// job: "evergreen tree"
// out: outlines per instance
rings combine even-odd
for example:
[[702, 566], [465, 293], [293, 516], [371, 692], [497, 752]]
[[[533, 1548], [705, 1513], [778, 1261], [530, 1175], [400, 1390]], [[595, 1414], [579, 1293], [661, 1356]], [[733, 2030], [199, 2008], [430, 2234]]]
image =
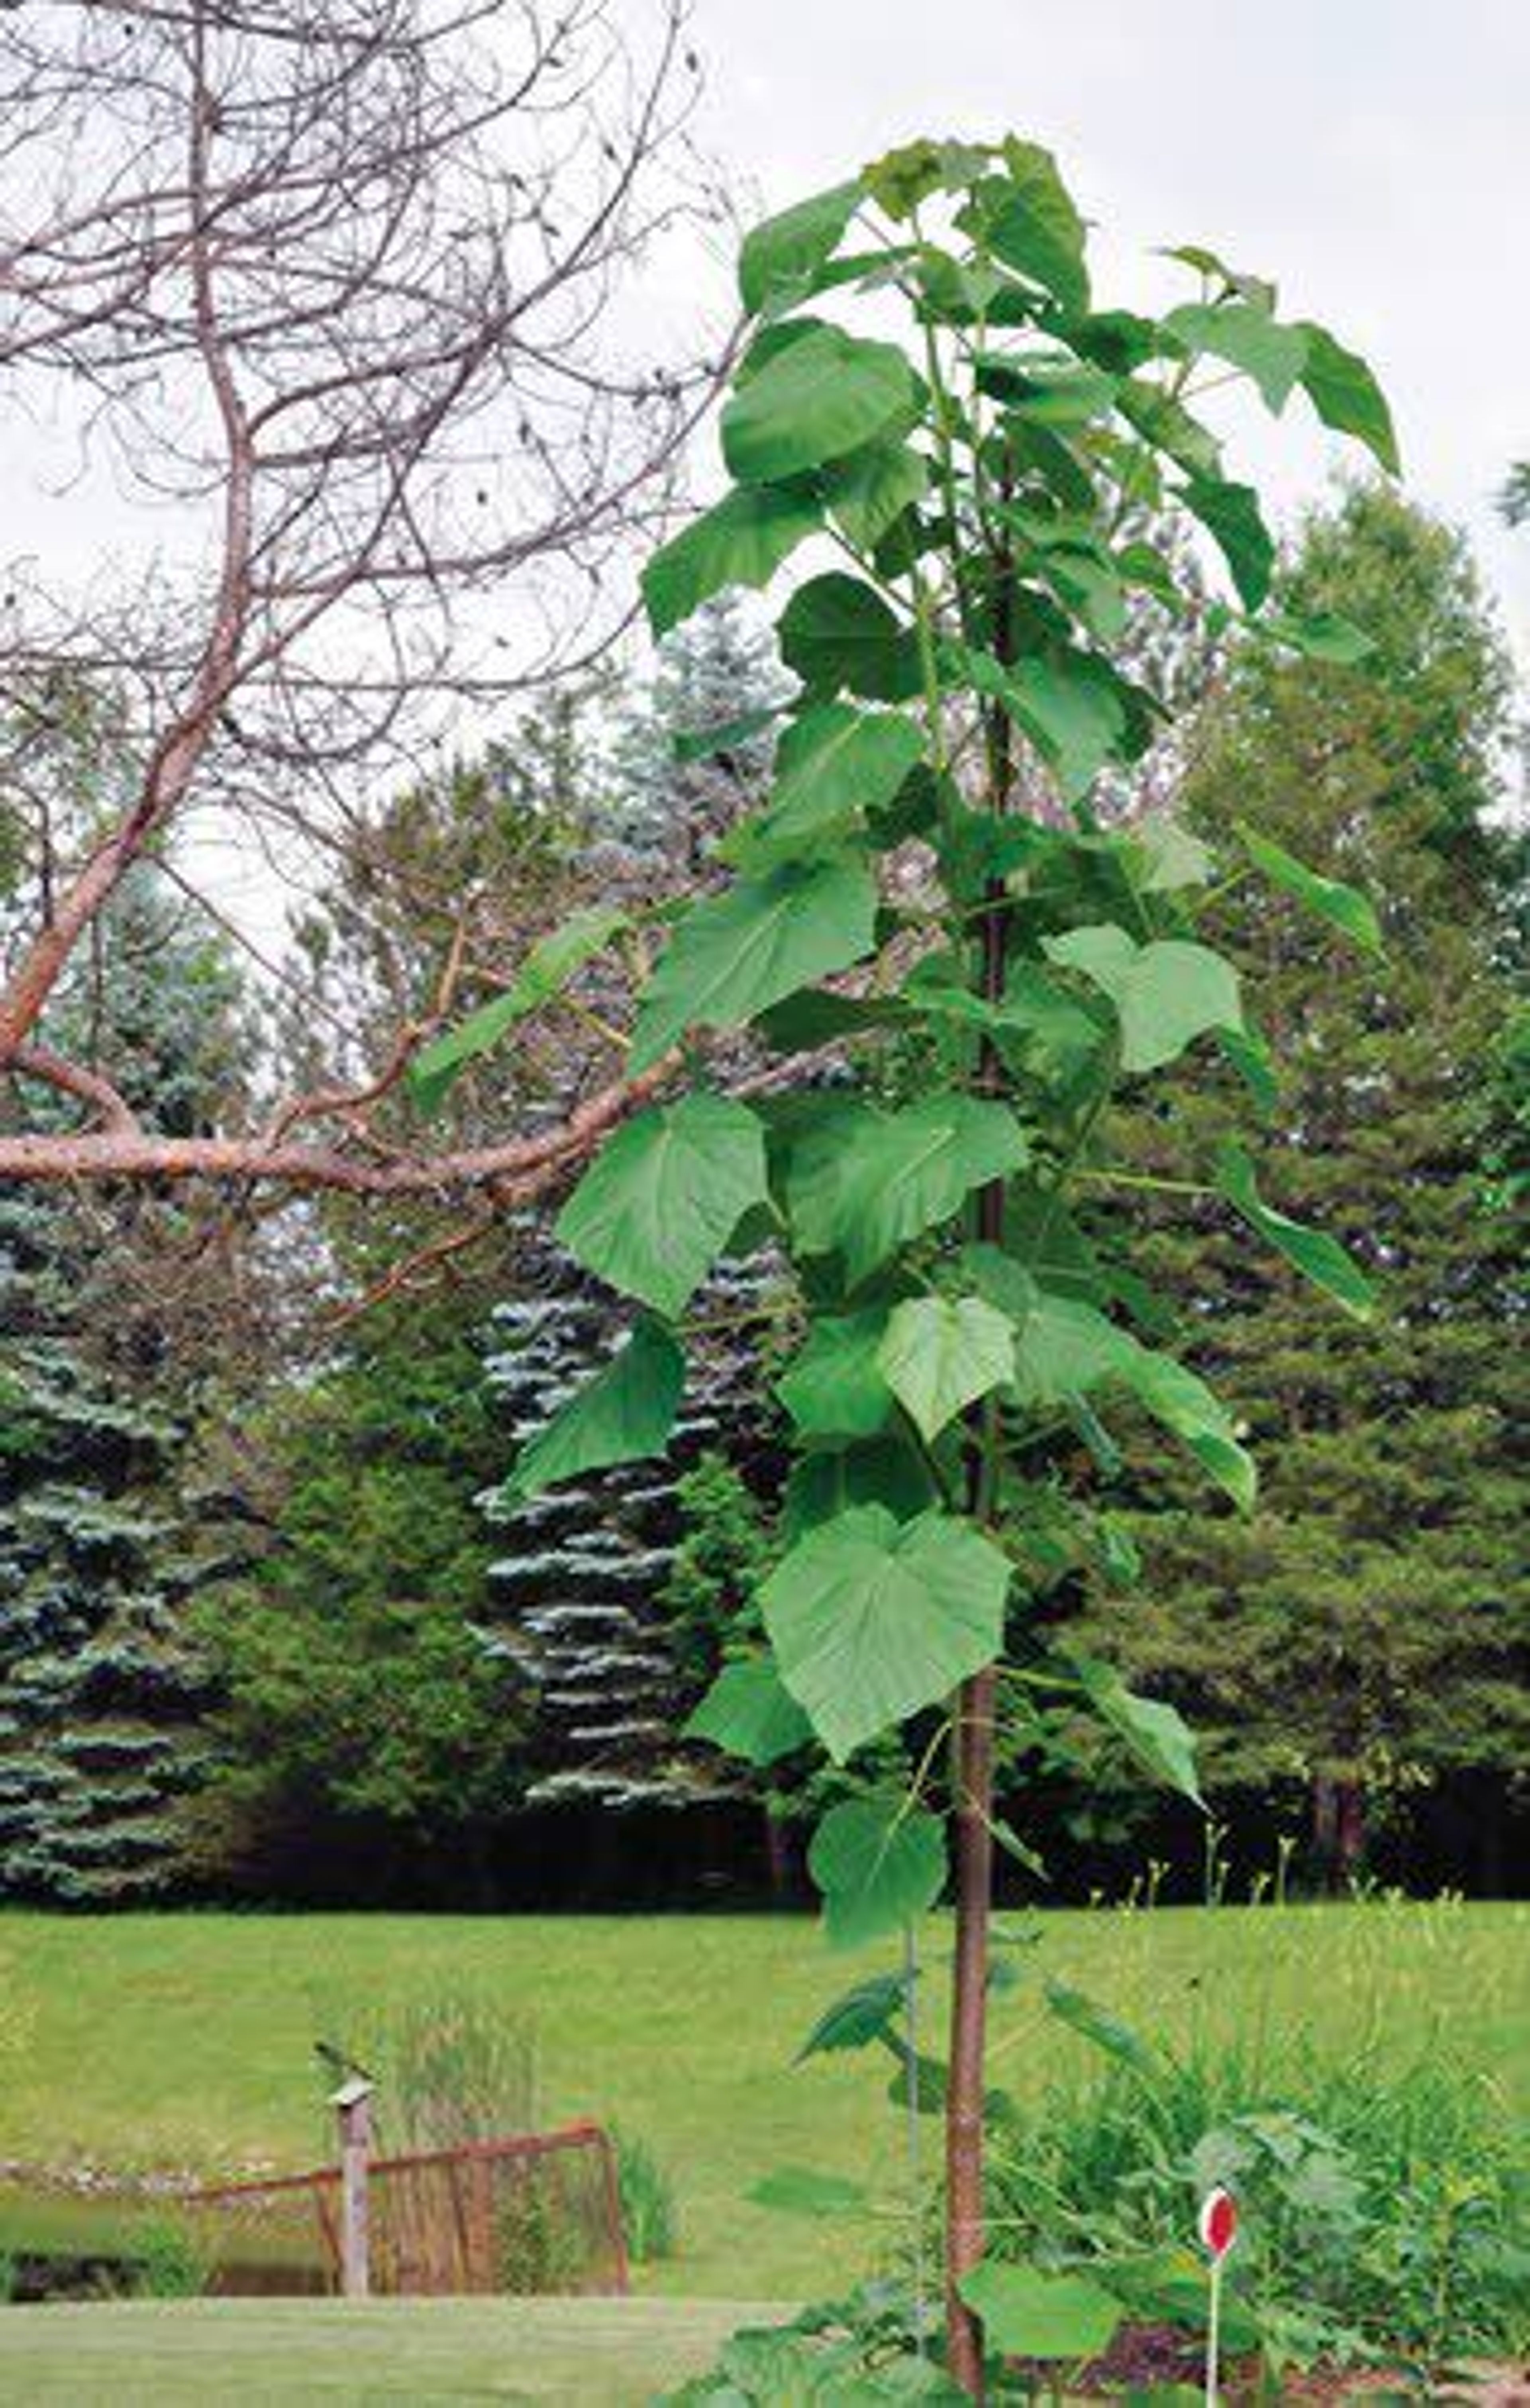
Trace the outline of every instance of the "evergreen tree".
[[[727, 1769], [706, 1762], [678, 1738], [686, 1707], [704, 1689], [711, 1667], [667, 1603], [667, 1589], [685, 1524], [676, 1484], [704, 1453], [727, 1443], [731, 1458], [747, 1460], [768, 1442], [743, 1313], [757, 1289], [758, 1271], [722, 1268], [697, 1302], [714, 1330], [665, 1463], [629, 1466], [573, 1482], [522, 1503], [506, 1487], [485, 1496], [485, 1511], [502, 1536], [489, 1570], [495, 1642], [536, 1694], [528, 1747], [528, 1803], [686, 1806], [728, 1794]], [[517, 1447], [588, 1377], [590, 1365], [617, 1342], [619, 1317], [608, 1297], [547, 1242], [527, 1232], [517, 1295], [495, 1310], [496, 1345], [486, 1365], [507, 1438]]]
[[[1342, 1867], [1356, 1861], [1378, 1802], [1426, 1784], [1486, 1783], [1483, 1870], [1490, 1882], [1505, 1790], [1530, 1747], [1530, 1608], [1514, 1451], [1530, 1413], [1523, 1260], [1516, 1232], [1489, 1193], [1491, 1077], [1512, 1011], [1502, 973], [1503, 904], [1493, 821], [1509, 684], [1501, 643], [1460, 538], [1386, 492], [1364, 488], [1309, 523], [1284, 585], [1292, 610], [1343, 613], [1373, 639], [1363, 664], [1323, 666], [1246, 650], [1205, 724], [1184, 803], [1191, 826], [1234, 857], [1244, 815], [1313, 868], [1367, 887], [1386, 930], [1387, 961], [1317, 937], [1310, 915], [1234, 884], [1220, 907], [1215, 939], [1254, 966], [1281, 1062], [1283, 1147], [1260, 1168], [1267, 1200], [1343, 1238], [1376, 1271], [1380, 1306], [1368, 1323], [1340, 1316], [1220, 1207], [1164, 1202], [1156, 1249], [1161, 1288], [1182, 1298], [1219, 1387], [1246, 1416], [1263, 1480], [1259, 1507], [1246, 1519], [1160, 1493], [1139, 1536], [1151, 1576], [1143, 1596], [1092, 1601], [1083, 1628], [1104, 1656], [1181, 1702], [1204, 1736], [1203, 1766], [1212, 1790], [1306, 1791], [1320, 1842]], [[1144, 1176], [1205, 1177], [1230, 1115], [1211, 1081], [1165, 1125], [1140, 1111], [1133, 1124]]]
[[[653, 681], [623, 717], [613, 750], [610, 821], [612, 832], [637, 850], [675, 857], [686, 869], [700, 867], [710, 846], [762, 790], [774, 741], [768, 719], [795, 683], [780, 665], [771, 637], [751, 616], [736, 594], [724, 593], [663, 639]], [[715, 730], [727, 738], [719, 752], [692, 744]]]
[[[190, 1426], [208, 1360], [196, 1350], [207, 1334], [182, 1294], [188, 1278], [178, 1215], [151, 1200], [86, 1215], [67, 1197], [17, 1193], [0, 1199], [0, 1893], [70, 1901], [114, 1901], [161, 1890], [177, 1875], [183, 1849], [182, 1802], [200, 1776], [206, 1755], [197, 1725], [208, 1684], [186, 1626], [187, 1600], [222, 1562], [230, 1534], [206, 1501], [182, 1493]], [[145, 877], [126, 887], [107, 920], [95, 977], [60, 997], [46, 1032], [79, 1059], [89, 1059], [94, 1024], [121, 1024], [130, 1101], [154, 1104], [165, 1126], [191, 1129], [242, 1070], [247, 1041], [238, 982], [221, 950], [186, 932], [175, 905]], [[238, 1340], [225, 1289], [219, 1324], [225, 1351]]]

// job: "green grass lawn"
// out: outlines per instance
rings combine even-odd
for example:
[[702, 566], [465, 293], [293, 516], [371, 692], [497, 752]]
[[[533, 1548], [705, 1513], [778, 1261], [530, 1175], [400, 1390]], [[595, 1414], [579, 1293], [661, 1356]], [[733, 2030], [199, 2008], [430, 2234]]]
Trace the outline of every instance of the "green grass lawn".
[[770, 2320], [774, 2311], [724, 2302], [437, 2300], [356, 2303], [281, 2300], [67, 2306], [13, 2310], [0, 2318], [0, 2402], [137, 2408], [161, 2401], [208, 2403], [222, 2400], [440, 2402], [487, 2399], [626, 2408], [704, 2368], [737, 2323]]
[[[807, 1918], [512, 1918], [195, 1914], [63, 1916], [12, 1910], [0, 1915], [0, 2159], [220, 2172], [310, 2164], [323, 2150], [311, 2040], [363, 2024], [382, 2004], [471, 1989], [532, 2016], [540, 2033], [547, 2115], [611, 2116], [651, 2143], [673, 2176], [682, 2215], [682, 2254], [645, 2278], [645, 2286], [675, 2295], [787, 2299], [818, 2295], [873, 2254], [875, 2234], [805, 2224], [750, 2205], [744, 2194], [771, 2166], [788, 2161], [880, 2179], [895, 2197], [902, 2163], [903, 2131], [885, 2098], [885, 2063], [842, 2056], [789, 2062], [816, 2013], [839, 1989], [882, 1965], [882, 1952], [831, 1956]], [[1378, 1903], [1366, 1906], [1061, 1913], [1008, 1919], [1041, 1939], [1013, 1955], [1021, 1979], [995, 2001], [995, 2081], [1032, 2095], [1084, 2046], [1057, 2026], [1039, 1996], [1041, 1971], [1088, 1991], [1139, 2026], [1182, 2040], [1200, 2028], [1306, 2031], [1337, 2049], [1376, 2032], [1394, 2054], [1448, 2045], [1501, 2082], [1507, 2113], [1530, 2114], [1530, 1906]], [[936, 1917], [924, 1936], [928, 2032], [935, 2038], [948, 1927]]]

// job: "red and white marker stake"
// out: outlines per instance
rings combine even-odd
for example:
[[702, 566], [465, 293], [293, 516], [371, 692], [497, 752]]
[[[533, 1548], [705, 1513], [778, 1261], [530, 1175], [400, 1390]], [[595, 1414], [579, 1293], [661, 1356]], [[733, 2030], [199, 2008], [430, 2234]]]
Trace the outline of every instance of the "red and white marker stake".
[[1205, 2408], [1218, 2408], [1219, 2386], [1221, 2288], [1225, 2261], [1236, 2240], [1238, 2216], [1235, 2201], [1227, 2190], [1217, 2186], [1207, 2194], [1201, 2206], [1198, 2220], [1198, 2236], [1209, 2260], [1209, 2304], [1205, 2372]]

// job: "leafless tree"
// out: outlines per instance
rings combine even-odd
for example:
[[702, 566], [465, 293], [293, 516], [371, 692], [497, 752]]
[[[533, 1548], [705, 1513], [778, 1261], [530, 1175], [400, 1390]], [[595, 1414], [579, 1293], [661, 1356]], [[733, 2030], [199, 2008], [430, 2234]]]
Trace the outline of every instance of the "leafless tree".
[[[141, 508], [168, 538], [127, 588], [65, 591], [19, 563], [0, 601], [0, 718], [10, 730], [9, 801], [33, 847], [0, 987], [0, 1064], [15, 1098], [0, 1133], [0, 1178], [209, 1178], [401, 1196], [472, 1190], [501, 1203], [532, 1195], [593, 1146], [638, 1092], [618, 1077], [538, 1134], [434, 1157], [375, 1134], [371, 1116], [453, 994], [461, 961], [449, 960], [431, 1012], [400, 1029], [366, 1081], [290, 1097], [262, 1129], [172, 1140], [135, 1118], [104, 1066], [63, 1059], [45, 1040], [48, 1002], [131, 865], [166, 853], [195, 811], [290, 865], [364, 824], [368, 797], [420, 770], [461, 717], [598, 650], [620, 621], [624, 580], [609, 572], [636, 528], [662, 515], [688, 429], [709, 396], [716, 363], [644, 360], [629, 289], [656, 242], [716, 204], [686, 129], [696, 73], [681, 0], [25, 0], [0, 10], [0, 382], [9, 412], [66, 424], [80, 451], [76, 509]], [[108, 693], [129, 773], [96, 796], [83, 838], [65, 848], [24, 778], [57, 700]], [[53, 1092], [48, 1113], [27, 1120], [32, 1081]], [[61, 1129], [60, 1095], [79, 1109]]]

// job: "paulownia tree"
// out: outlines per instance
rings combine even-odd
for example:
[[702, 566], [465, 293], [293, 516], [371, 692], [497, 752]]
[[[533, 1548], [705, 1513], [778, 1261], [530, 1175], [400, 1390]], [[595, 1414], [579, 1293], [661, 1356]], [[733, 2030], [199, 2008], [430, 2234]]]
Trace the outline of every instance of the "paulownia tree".
[[[808, 570], [779, 613], [779, 649], [801, 685], [779, 736], [772, 793], [717, 848], [720, 881], [678, 917], [640, 1002], [628, 1067], [642, 1078], [683, 1047], [691, 1076], [613, 1135], [560, 1213], [561, 1241], [640, 1310], [629, 1342], [522, 1453], [523, 1491], [664, 1447], [681, 1406], [686, 1307], [722, 1253], [773, 1245], [794, 1268], [807, 1326], [781, 1385], [798, 1449], [786, 1500], [787, 1551], [760, 1593], [768, 1649], [726, 1670], [694, 1721], [698, 1733], [759, 1765], [814, 1740], [837, 1762], [903, 1726], [918, 1772], [908, 1788], [834, 1807], [810, 1850], [832, 1937], [897, 1935], [954, 1879], [956, 1935], [946, 2095], [947, 2352], [956, 2383], [981, 2396], [985, 2345], [1020, 2347], [984, 2256], [983, 2111], [995, 1741], [1061, 1703], [1108, 1725], [1154, 1776], [1195, 1793], [1190, 1738], [1175, 1713], [1050, 1641], [1033, 1610], [1061, 1568], [1124, 1570], [1103, 1497], [1116, 1455], [1105, 1422], [1118, 1404], [1162, 1426], [1238, 1508], [1252, 1499], [1255, 1473], [1228, 1412], [1198, 1373], [1155, 1341], [1162, 1319], [1129, 1261], [1136, 1192], [1216, 1194], [1249, 1245], [1273, 1245], [1354, 1312], [1370, 1309], [1366, 1279], [1338, 1245], [1265, 1201], [1262, 1169], [1234, 1143], [1164, 1178], [1107, 1150], [1109, 1105], [1209, 1054], [1267, 1107], [1273, 1068], [1233, 968], [1197, 932], [1220, 864], [1164, 816], [1110, 825], [1090, 800], [1151, 744], [1163, 707], [1117, 663], [1134, 609], [1176, 610], [1177, 580], [1162, 551], [1121, 534], [1143, 511], [1189, 516], [1221, 550], [1245, 614], [1265, 602], [1275, 549], [1251, 488], [1232, 479], [1193, 403], [1203, 386], [1247, 376], [1276, 412], [1300, 389], [1322, 419], [1395, 466], [1388, 409], [1365, 365], [1318, 325], [1280, 319], [1271, 286], [1186, 248], [1191, 296], [1159, 319], [1094, 303], [1082, 222], [1046, 151], [1013, 138], [994, 146], [917, 142], [755, 230], [743, 248], [740, 289], [754, 324], [720, 422], [729, 490], [648, 563], [643, 589], [659, 635], [728, 585], [764, 586], [799, 555]], [[1234, 875], [1258, 871], [1346, 937], [1374, 938], [1368, 905], [1248, 827]], [[1322, 657], [1353, 656], [1364, 641], [1339, 620], [1285, 615], [1268, 639]], [[888, 2037], [899, 1984], [853, 1992], [835, 2040]], [[727, 1093], [706, 1065], [713, 1032], [745, 1032], [762, 1068]], [[823, 312], [853, 303], [858, 331]]]

